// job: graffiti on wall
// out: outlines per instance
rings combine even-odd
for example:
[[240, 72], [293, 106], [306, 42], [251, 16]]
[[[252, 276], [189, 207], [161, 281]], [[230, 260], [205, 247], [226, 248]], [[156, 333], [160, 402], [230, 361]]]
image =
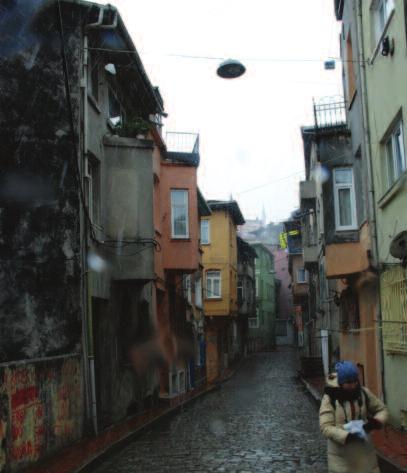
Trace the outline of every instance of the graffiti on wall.
[[7, 423], [7, 395], [5, 391], [5, 387], [4, 380], [0, 372], [0, 434], [0, 472], [3, 472], [6, 464], [6, 445]]
[[10, 461], [19, 461], [26, 458], [31, 460], [35, 460], [39, 458], [45, 435], [43, 417], [43, 407], [38, 395], [39, 391], [37, 386], [34, 366], [20, 366], [14, 369], [7, 369], [5, 373], [5, 383], [8, 388], [11, 412], [11, 420], [10, 424], [11, 430]]
[[81, 368], [80, 358], [5, 367], [4, 374], [0, 402], [0, 437], [3, 447], [0, 451], [0, 472], [6, 463], [15, 466], [34, 462], [46, 454], [66, 443], [80, 438], [82, 432], [83, 400]]

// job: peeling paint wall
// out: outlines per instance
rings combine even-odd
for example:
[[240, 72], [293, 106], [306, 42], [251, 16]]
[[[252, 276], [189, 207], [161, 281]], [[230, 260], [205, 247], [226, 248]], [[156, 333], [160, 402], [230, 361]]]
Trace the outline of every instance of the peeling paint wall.
[[[0, 323], [3, 341], [0, 351], [0, 362], [28, 359], [74, 352], [80, 348], [80, 314], [79, 213], [78, 188], [76, 180], [76, 159], [70, 132], [57, 21], [54, 9], [38, 17], [41, 1], [13, 2], [1, 17], [0, 26], [2, 37], [0, 44], [0, 138], [2, 152], [0, 178]], [[74, 98], [78, 91], [78, 57], [68, 55], [71, 90]], [[78, 51], [80, 39], [71, 33], [66, 39], [69, 51]], [[79, 106], [74, 99], [72, 106], [76, 112]]]
[[[83, 397], [81, 347], [81, 286], [79, 202], [76, 155], [73, 142], [80, 143], [77, 129], [73, 140], [66, 96], [57, 3], [40, 0], [18, 0], [10, 2], [2, 2], [0, 20], [0, 117], [1, 166], [0, 175], [0, 471], [15, 471], [81, 437], [83, 428]], [[73, 120], [75, 127], [79, 122], [79, 91], [80, 37], [78, 10], [63, 4], [63, 16], [68, 73], [71, 92]]]

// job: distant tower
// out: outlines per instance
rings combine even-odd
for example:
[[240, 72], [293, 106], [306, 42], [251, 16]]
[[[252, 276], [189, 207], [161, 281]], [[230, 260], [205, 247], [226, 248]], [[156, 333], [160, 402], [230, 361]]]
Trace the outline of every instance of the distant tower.
[[266, 219], [266, 213], [265, 208], [263, 203], [262, 212], [262, 226], [265, 227], [266, 227], [267, 222]]

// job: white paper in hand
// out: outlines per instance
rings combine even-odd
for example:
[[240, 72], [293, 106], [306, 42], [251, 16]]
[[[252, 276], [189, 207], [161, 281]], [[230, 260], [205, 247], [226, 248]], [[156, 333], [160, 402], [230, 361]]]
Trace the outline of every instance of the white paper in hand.
[[363, 428], [364, 422], [363, 420], [353, 420], [344, 425], [344, 429], [350, 433], [357, 435], [359, 437], [364, 440], [368, 440], [368, 436]]

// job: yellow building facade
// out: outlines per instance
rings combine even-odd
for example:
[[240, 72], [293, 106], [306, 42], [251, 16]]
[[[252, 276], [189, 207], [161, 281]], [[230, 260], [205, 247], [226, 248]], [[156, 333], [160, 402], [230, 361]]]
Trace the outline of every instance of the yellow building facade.
[[238, 279], [237, 272], [237, 226], [245, 223], [237, 202], [231, 201], [207, 201], [213, 215], [201, 219], [201, 242], [203, 250], [204, 281], [204, 310], [206, 317], [207, 373], [208, 381], [212, 382], [218, 378], [222, 370], [228, 366], [230, 341], [233, 336], [232, 329], [232, 321], [237, 315], [237, 283]]

